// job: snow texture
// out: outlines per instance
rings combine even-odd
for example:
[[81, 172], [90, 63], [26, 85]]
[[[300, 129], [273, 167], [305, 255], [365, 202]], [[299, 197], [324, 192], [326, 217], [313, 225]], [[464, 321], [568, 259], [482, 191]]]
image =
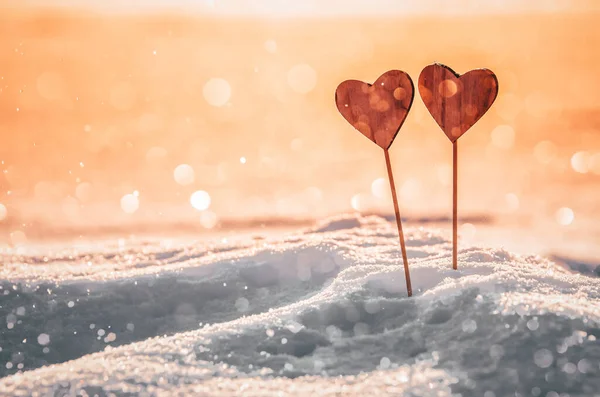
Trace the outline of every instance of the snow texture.
[[325, 221], [311, 229], [276, 238], [253, 238], [233, 243], [195, 244], [133, 243], [57, 252], [4, 255], [0, 277], [0, 395], [32, 396], [125, 395], [356, 396], [374, 395], [439, 396], [600, 396], [600, 279], [595, 274], [582, 274], [538, 256], [520, 256], [498, 249], [468, 247], [459, 250], [459, 271], [451, 270], [451, 246], [441, 231], [418, 228], [405, 230], [415, 296], [408, 299], [395, 226], [378, 217], [348, 216]]

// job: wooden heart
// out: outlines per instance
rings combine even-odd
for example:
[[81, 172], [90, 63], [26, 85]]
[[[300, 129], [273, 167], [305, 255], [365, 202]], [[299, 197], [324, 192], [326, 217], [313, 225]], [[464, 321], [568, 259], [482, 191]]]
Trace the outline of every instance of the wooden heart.
[[470, 71], [460, 76], [447, 66], [440, 64], [433, 64], [424, 68], [419, 77], [419, 92], [425, 105], [437, 123], [452, 142], [456, 141], [460, 137], [480, 119], [492, 105], [498, 93], [498, 82], [494, 73], [487, 69], [479, 69]]
[[389, 148], [403, 123], [410, 109], [414, 96], [414, 85], [409, 75], [402, 71], [392, 70], [385, 73], [377, 79], [373, 85], [355, 80], [348, 80], [341, 83], [336, 90], [335, 97], [337, 108], [344, 118], [355, 128], [372, 141], [384, 149]]

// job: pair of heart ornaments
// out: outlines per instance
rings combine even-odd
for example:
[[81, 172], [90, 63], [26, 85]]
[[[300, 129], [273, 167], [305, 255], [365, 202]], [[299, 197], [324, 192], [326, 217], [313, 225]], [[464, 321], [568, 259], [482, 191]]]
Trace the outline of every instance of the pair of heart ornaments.
[[[425, 67], [419, 77], [418, 86], [421, 98], [432, 116], [447, 136], [453, 143], [480, 119], [492, 105], [498, 93], [498, 81], [494, 73], [487, 69], [477, 69], [461, 75], [444, 65], [436, 63]], [[414, 96], [414, 86], [409, 74], [399, 70], [391, 70], [380, 76], [372, 85], [356, 80], [346, 80], [337, 87], [335, 98], [338, 110], [351, 125], [372, 141], [387, 151], [405, 120], [411, 107]]]

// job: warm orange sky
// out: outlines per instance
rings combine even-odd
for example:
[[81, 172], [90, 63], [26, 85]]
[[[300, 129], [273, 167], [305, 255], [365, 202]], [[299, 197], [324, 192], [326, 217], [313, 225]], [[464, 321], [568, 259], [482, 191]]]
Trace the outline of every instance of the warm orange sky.
[[46, 7], [89, 7], [104, 11], [153, 11], [158, 9], [193, 10], [204, 14], [295, 16], [316, 16], [398, 14], [463, 14], [496, 13], [549, 12], [587, 12], [600, 10], [600, 2], [596, 0], [544, 0], [534, 1], [512, 0], [360, 0], [305, 0], [301, 1], [293, 0], [0, 0], [0, 7], [16, 8], [21, 6]]
[[[25, 0], [0, 3], [0, 243], [68, 236], [209, 229], [222, 225], [238, 225], [237, 220], [316, 218], [347, 211], [388, 212], [392, 209], [382, 152], [346, 122], [335, 107], [334, 94], [337, 85], [346, 79], [375, 80], [383, 71], [400, 68], [416, 79], [423, 67], [437, 60], [462, 73], [481, 66], [494, 70], [500, 83], [499, 97], [491, 109], [460, 142], [460, 209], [463, 223], [472, 215], [517, 219], [520, 225], [539, 224], [559, 237], [572, 225], [586, 235], [600, 217], [600, 209], [590, 201], [600, 190], [599, 93], [600, 33], [596, 13], [546, 12], [519, 14], [514, 0], [511, 15], [477, 15], [429, 16], [422, 10], [409, 16], [286, 19], [279, 22], [276, 17], [224, 18], [205, 17], [202, 12], [143, 15], [128, 11], [125, 16], [89, 8], [84, 12], [47, 12], [16, 6]], [[417, 95], [408, 118], [390, 152], [401, 209], [406, 217], [439, 217], [451, 213], [451, 146]], [[215, 9], [235, 11], [241, 0], [216, 0]], [[509, 2], [483, 1], [489, 11]], [[474, 12], [476, 3], [463, 2], [462, 12]], [[339, 1], [327, 2], [332, 13]], [[583, 10], [583, 1], [568, 10]], [[421, 4], [397, 0], [390, 4]]]

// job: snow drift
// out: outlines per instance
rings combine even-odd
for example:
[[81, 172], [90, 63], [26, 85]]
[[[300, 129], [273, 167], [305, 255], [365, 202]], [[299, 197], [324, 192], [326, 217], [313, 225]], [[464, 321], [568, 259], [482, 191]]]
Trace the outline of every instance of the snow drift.
[[395, 226], [381, 218], [348, 216], [325, 221], [316, 227], [278, 238], [252, 238], [234, 243], [163, 245], [150, 242], [67, 252], [6, 256], [0, 269], [0, 317], [6, 318], [0, 336], [0, 394], [11, 395], [291, 395], [342, 395], [485, 396], [600, 396], [600, 277], [584, 275], [537, 256], [520, 256], [498, 249], [470, 247], [459, 250], [459, 271], [451, 270], [451, 246], [439, 230], [409, 229], [405, 232], [415, 297], [407, 298]]

